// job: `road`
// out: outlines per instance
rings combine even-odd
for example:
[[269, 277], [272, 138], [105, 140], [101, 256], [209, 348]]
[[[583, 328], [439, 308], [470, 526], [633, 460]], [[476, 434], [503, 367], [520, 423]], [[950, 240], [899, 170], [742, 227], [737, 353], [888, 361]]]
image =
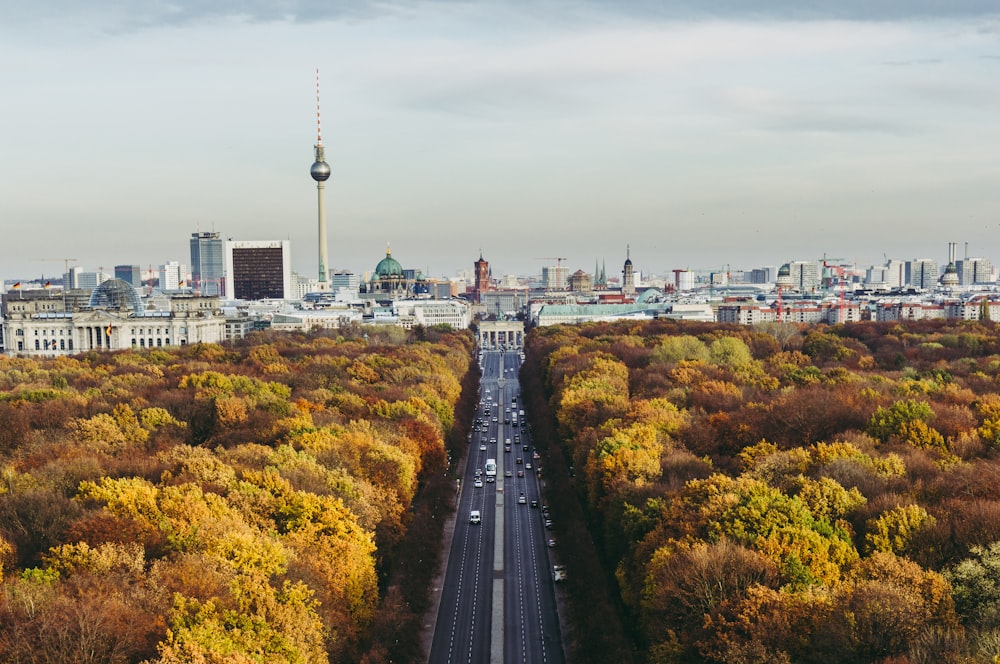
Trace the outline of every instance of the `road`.
[[[518, 379], [521, 358], [516, 351], [490, 350], [481, 354], [482, 379], [474, 429], [470, 438], [465, 470], [460, 482], [456, 522], [441, 597], [429, 662], [435, 663], [562, 663], [564, 659], [555, 604], [551, 549], [547, 547], [548, 533], [544, 525], [540, 482], [544, 481], [521, 410], [523, 406]], [[496, 482], [485, 480], [487, 458], [497, 460]], [[469, 523], [472, 510], [480, 511], [481, 524]], [[476, 486], [477, 470], [482, 475], [482, 488]]]

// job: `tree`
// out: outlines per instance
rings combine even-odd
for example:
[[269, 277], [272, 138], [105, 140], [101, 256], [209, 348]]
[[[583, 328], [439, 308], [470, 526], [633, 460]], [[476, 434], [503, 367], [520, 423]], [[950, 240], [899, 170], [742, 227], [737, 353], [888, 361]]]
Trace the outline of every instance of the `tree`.
[[867, 525], [868, 531], [865, 537], [866, 544], [870, 550], [887, 553], [902, 554], [907, 552], [915, 534], [923, 529], [932, 527], [935, 523], [935, 519], [921, 506], [913, 504], [896, 507], [883, 513], [876, 518], [869, 520]]

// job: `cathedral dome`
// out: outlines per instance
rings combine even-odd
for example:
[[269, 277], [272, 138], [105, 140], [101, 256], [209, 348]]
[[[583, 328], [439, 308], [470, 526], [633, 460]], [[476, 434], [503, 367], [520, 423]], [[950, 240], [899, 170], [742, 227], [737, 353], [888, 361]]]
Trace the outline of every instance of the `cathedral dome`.
[[386, 256], [375, 266], [375, 276], [380, 279], [394, 277], [402, 277], [404, 273], [401, 264], [391, 256], [391, 251], [387, 248]]

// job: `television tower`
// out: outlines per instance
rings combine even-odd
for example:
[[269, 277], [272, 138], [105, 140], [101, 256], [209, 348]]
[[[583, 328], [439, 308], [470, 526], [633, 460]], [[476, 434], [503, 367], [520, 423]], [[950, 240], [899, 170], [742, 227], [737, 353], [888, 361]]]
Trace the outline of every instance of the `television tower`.
[[314, 147], [315, 153], [315, 160], [310, 169], [311, 176], [317, 183], [318, 205], [318, 278], [320, 290], [328, 290], [328, 281], [327, 268], [328, 264], [327, 235], [325, 211], [325, 181], [331, 176], [331, 168], [325, 161], [325, 156], [321, 136], [319, 71], [317, 67], [316, 74], [317, 120], [317, 140]]

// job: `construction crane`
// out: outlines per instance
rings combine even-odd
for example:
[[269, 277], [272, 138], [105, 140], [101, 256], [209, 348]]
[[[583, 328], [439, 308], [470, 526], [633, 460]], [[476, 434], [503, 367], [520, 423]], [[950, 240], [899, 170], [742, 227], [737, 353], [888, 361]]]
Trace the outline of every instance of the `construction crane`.
[[569, 259], [565, 257], [537, 257], [533, 260], [557, 260], [557, 268], [561, 268], [561, 261]]
[[39, 259], [34, 259], [40, 262], [64, 262], [63, 283], [63, 295], [65, 301], [68, 291], [70, 288], [70, 279], [69, 266], [71, 262], [74, 263], [78, 260], [74, 258], [43, 258]]
[[[77, 262], [77, 259], [73, 258], [42, 258], [34, 260], [41, 262], [64, 262], [64, 278], [69, 274], [69, 264], [72, 262]], [[68, 284], [64, 284], [64, 287], [68, 287]]]
[[824, 271], [821, 280], [825, 294], [834, 275], [837, 277], [839, 290], [838, 303], [838, 322], [842, 323], [846, 322], [846, 311], [845, 296], [846, 286], [845, 269], [842, 263], [847, 259], [834, 257], [829, 257], [824, 253], [823, 258], [821, 259]]

